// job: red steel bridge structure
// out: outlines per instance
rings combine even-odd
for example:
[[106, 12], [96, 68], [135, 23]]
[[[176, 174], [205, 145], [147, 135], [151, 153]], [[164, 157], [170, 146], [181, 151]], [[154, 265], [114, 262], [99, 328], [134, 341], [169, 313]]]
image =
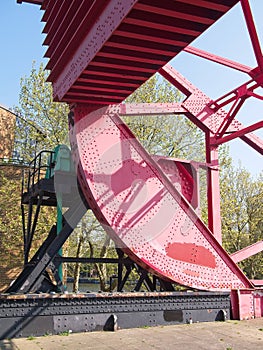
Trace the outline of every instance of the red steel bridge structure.
[[[85, 200], [112, 239], [140, 267], [164, 280], [186, 286], [195, 290], [214, 292], [231, 292], [233, 318], [261, 317], [263, 313], [263, 293], [261, 281], [250, 281], [238, 267], [237, 263], [261, 251], [263, 247], [262, 240], [230, 256], [222, 247], [221, 226], [218, 149], [220, 145], [238, 138], [263, 155], [263, 141], [253, 133], [263, 127], [263, 120], [247, 127], [237, 120], [239, 110], [249, 98], [263, 99], [258, 91], [263, 85], [263, 57], [249, 1], [245, 0], [176, 0], [124, 0], [71, 0], [19, 0], [18, 2], [38, 4], [44, 12], [43, 16], [47, 62], [47, 68], [50, 72], [48, 81], [52, 82], [55, 101], [69, 103], [71, 110], [69, 121], [69, 132], [73, 159], [77, 170], [78, 180]], [[121, 118], [127, 116], [162, 115], [165, 123], [165, 115], [184, 115], [204, 132], [206, 143], [206, 164], [149, 155]], [[190, 46], [193, 41], [234, 6], [241, 6], [257, 63], [257, 67], [250, 67]], [[248, 75], [247, 82], [213, 100], [192, 84], [168, 62], [183, 51], [231, 68]], [[152, 103], [128, 104], [123, 101], [157, 71], [186, 97], [181, 103]], [[199, 215], [198, 176], [199, 166], [207, 169], [208, 225], [204, 224]], [[76, 206], [69, 215], [73, 217], [80, 210]]]

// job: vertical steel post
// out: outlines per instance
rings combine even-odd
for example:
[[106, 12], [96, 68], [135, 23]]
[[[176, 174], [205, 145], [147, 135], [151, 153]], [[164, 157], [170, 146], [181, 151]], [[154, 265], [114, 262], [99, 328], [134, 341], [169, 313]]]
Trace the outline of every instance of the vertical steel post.
[[206, 136], [206, 162], [211, 164], [207, 171], [207, 189], [208, 211], [208, 227], [213, 233], [218, 242], [222, 244], [221, 224], [220, 205], [220, 192], [219, 179], [218, 146], [211, 145], [211, 133], [207, 131]]
[[[57, 234], [58, 236], [61, 231], [63, 226], [63, 222], [62, 205], [62, 193], [58, 192], [56, 192], [57, 202]], [[63, 285], [63, 267], [61, 262], [58, 267], [58, 272], [59, 278]], [[63, 257], [62, 256], [62, 248], [60, 248], [58, 252], [59, 256]]]

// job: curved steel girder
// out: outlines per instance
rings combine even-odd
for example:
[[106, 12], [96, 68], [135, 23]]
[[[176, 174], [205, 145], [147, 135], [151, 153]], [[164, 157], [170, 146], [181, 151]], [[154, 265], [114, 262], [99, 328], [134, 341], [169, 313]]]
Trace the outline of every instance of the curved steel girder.
[[118, 106], [112, 106], [91, 112], [84, 107], [76, 106], [74, 110], [75, 122], [74, 126], [69, 129], [74, 161], [78, 170], [78, 174], [82, 190], [91, 208], [108, 233], [119, 247], [126, 251], [131, 258], [144, 268], [159, 276], [193, 288], [209, 290], [228, 290], [238, 288], [248, 288], [253, 286], [213, 236], [209, 230], [197, 215], [192, 207], [169, 180], [154, 160], [149, 156], [117, 114]]

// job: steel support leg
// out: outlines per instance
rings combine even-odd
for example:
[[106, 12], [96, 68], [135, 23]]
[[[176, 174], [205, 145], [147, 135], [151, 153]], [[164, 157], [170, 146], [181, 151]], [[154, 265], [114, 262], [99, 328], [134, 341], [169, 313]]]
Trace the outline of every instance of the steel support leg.
[[221, 224], [220, 205], [220, 191], [219, 180], [218, 157], [218, 146], [212, 146], [211, 143], [210, 135], [208, 132], [206, 135], [206, 162], [211, 164], [212, 166], [208, 168], [207, 179], [207, 187], [208, 209], [208, 227], [213, 233], [218, 242], [222, 244]]
[[[40, 249], [39, 259], [33, 259], [38, 261], [32, 261], [33, 266], [27, 265], [18, 278], [15, 282], [14, 285], [9, 288], [7, 292], [28, 293], [37, 290], [40, 281], [47, 268], [58, 253], [61, 248], [65, 242], [79, 222], [87, 210], [87, 209], [83, 201], [79, 198], [68, 210], [64, 215], [65, 223], [62, 228], [59, 234], [51, 241], [49, 236], [49, 241], [44, 245], [45, 249]], [[51, 267], [52, 270], [52, 264]]]

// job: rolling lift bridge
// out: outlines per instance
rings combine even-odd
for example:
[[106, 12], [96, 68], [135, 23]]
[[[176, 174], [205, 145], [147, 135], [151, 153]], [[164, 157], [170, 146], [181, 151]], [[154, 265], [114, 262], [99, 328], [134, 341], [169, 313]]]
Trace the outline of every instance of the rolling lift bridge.
[[[109, 0], [100, 1], [78, 0], [67, 1], [43, 0], [18, 0], [42, 6], [43, 15], [46, 51], [50, 73], [48, 80], [53, 83], [54, 100], [70, 104], [69, 129], [72, 157], [78, 180], [73, 187], [62, 183], [62, 187], [79, 194], [66, 205], [68, 209], [64, 215], [60, 229], [52, 228], [49, 236], [31, 261], [25, 260], [25, 269], [1, 299], [1, 337], [7, 337], [67, 330], [82, 331], [103, 328], [109, 319], [117, 315], [120, 327], [200, 321], [230, 318], [230, 310], [233, 318], [240, 319], [263, 316], [263, 297], [262, 282], [249, 280], [236, 263], [263, 250], [262, 240], [230, 256], [222, 247], [218, 162], [218, 146], [237, 137], [263, 155], [263, 141], [252, 132], [263, 127], [263, 121], [245, 127], [236, 118], [239, 110], [248, 98], [262, 98], [257, 89], [263, 86], [263, 57], [250, 6], [249, 0], [183, 0], [171, 1], [129, 0], [125, 1]], [[64, 259], [58, 255], [60, 249], [89, 207], [118, 247], [118, 292], [107, 294], [64, 295], [32, 294], [40, 288], [49, 288], [52, 284], [45, 271], [49, 268], [58, 276], [59, 265]], [[123, 115], [167, 115], [184, 115], [205, 133], [206, 145], [206, 164], [149, 155], [122, 120]], [[193, 41], [235, 5], [242, 8], [257, 63], [254, 68], [208, 53], [189, 45]], [[248, 75], [248, 81], [214, 101], [188, 81], [168, 62], [182, 51], [187, 52], [240, 71]], [[182, 103], [139, 104], [122, 103], [128, 96], [157, 71], [186, 96]], [[207, 170], [208, 226], [198, 216], [198, 171], [201, 166]], [[135, 293], [120, 293], [132, 263], [139, 269], [140, 277]], [[36, 204], [38, 212], [46, 196], [35, 194], [24, 199], [31, 209]], [[28, 225], [26, 251], [27, 255], [37, 218]], [[174, 283], [188, 287], [192, 292], [179, 293], [172, 291]], [[150, 292], [138, 292], [142, 283], [146, 285]], [[161, 290], [156, 292], [156, 279], [160, 282]], [[33, 187], [43, 186], [38, 181]], [[53, 200], [56, 206], [60, 196]], [[123, 267], [127, 268], [123, 278]], [[129, 257], [124, 261], [124, 253]], [[30, 185], [27, 194], [32, 190]]]

